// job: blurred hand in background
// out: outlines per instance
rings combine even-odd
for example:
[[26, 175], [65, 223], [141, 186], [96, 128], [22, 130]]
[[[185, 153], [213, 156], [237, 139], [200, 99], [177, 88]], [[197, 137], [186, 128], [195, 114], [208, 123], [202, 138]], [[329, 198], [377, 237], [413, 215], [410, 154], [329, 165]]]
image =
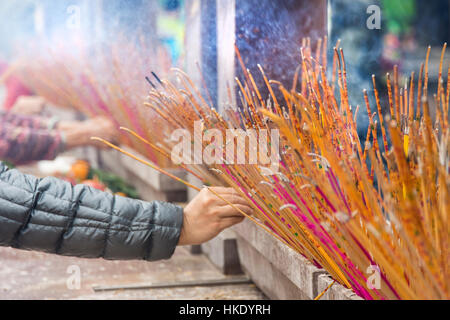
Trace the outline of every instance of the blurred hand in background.
[[64, 134], [66, 141], [66, 148], [71, 148], [83, 146], [94, 146], [100, 148], [105, 148], [105, 145], [91, 140], [92, 137], [98, 137], [115, 143], [119, 136], [118, 130], [112, 121], [104, 117], [97, 117], [82, 122], [76, 121], [62, 121], [57, 125], [56, 129]]
[[41, 114], [44, 109], [46, 104], [46, 100], [42, 97], [38, 96], [22, 96], [17, 99], [17, 100], [10, 111], [17, 114], [26, 115], [36, 115]]

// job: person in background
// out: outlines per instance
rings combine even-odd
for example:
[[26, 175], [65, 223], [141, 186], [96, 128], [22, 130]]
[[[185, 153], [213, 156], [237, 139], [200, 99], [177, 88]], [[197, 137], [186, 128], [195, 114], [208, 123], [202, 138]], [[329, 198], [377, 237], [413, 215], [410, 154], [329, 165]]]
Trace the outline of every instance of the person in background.
[[117, 135], [117, 131], [113, 123], [105, 117], [99, 117], [83, 121], [59, 121], [57, 117], [48, 117], [40, 116], [45, 107], [46, 103], [44, 98], [37, 96], [21, 96], [16, 99], [14, 105], [10, 108], [10, 111], [0, 110], [0, 159], [16, 165], [20, 165], [35, 161], [44, 160], [54, 160], [59, 153], [73, 148], [93, 145], [99, 147], [103, 147], [89, 139], [93, 136], [97, 136], [112, 141], [116, 139]]
[[48, 119], [37, 116], [28, 116], [2, 111], [0, 114], [0, 159], [7, 161], [16, 165], [26, 164], [33, 161], [46, 160], [53, 160], [61, 152], [77, 147], [93, 145], [98, 146], [90, 138], [93, 136], [98, 136], [110, 140], [115, 140], [117, 131], [112, 122], [105, 118], [100, 117], [91, 119], [84, 121], [63, 121], [59, 122], [53, 118]]

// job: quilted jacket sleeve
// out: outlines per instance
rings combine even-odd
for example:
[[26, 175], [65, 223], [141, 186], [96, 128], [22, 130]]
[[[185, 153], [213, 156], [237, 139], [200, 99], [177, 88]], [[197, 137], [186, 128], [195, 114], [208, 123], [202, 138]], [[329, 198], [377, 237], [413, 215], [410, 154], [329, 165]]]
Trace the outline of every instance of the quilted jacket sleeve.
[[110, 195], [83, 185], [73, 186], [69, 183], [53, 178], [38, 179], [32, 176], [25, 175], [16, 170], [9, 170], [0, 161], [0, 246], [9, 246], [20, 249], [33, 250], [62, 255], [90, 258], [103, 258], [111, 260], [127, 260], [144, 259], [150, 261], [170, 258], [178, 242], [183, 220], [181, 208], [172, 204], [159, 202], [146, 202]]

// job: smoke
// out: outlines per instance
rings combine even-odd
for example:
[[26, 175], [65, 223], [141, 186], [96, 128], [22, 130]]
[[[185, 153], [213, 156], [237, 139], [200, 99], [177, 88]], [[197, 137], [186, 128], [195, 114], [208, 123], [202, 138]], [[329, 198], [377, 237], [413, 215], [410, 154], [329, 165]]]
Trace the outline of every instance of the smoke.
[[0, 51], [4, 57], [11, 58], [28, 50], [27, 45], [32, 42], [34, 49], [41, 47], [58, 46], [76, 46], [82, 43], [83, 46], [94, 46], [107, 45], [116, 41], [118, 36], [123, 36], [132, 41], [141, 41], [154, 42], [156, 38], [156, 14], [159, 2], [153, 1], [135, 0], [131, 1], [123, 0], [98, 0], [94, 1], [78, 0], [23, 0], [19, 1], [13, 0], [1, 0], [0, 5]]
[[[363, 89], [368, 91], [370, 102], [372, 106], [372, 110], [376, 110], [375, 105], [371, 75], [378, 74], [379, 69], [379, 64], [383, 48], [382, 44], [383, 30], [368, 30], [366, 23], [368, 16], [366, 12], [367, 7], [371, 5], [380, 5], [380, 1], [364, 0], [352, 1], [351, 4], [347, 1], [343, 0], [332, 0], [330, 6], [330, 46], [334, 46], [339, 39], [341, 42], [340, 47], [344, 49], [348, 78], [349, 99], [354, 111], [356, 106], [360, 106], [357, 118], [358, 127], [360, 136], [363, 137], [369, 122], [364, 100]], [[329, 62], [332, 63], [332, 53], [329, 54]]]
[[25, 1], [3, 0], [0, 3], [0, 58], [5, 59], [10, 59], [12, 56], [18, 41], [24, 42], [28, 39], [32, 38], [35, 34], [33, 11], [35, 11], [35, 5], [34, 1], [24, 0]]

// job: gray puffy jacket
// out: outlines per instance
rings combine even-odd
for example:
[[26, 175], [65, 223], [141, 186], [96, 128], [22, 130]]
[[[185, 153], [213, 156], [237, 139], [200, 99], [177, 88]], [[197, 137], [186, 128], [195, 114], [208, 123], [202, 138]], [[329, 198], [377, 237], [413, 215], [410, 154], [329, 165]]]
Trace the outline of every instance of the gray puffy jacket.
[[20, 249], [33, 250], [62, 255], [90, 258], [100, 258], [119, 260], [143, 259], [151, 261], [170, 258], [178, 242], [183, 218], [182, 208], [168, 203], [156, 202], [149, 203], [111, 195], [82, 185], [73, 186], [69, 183], [53, 178], [38, 179], [32, 176], [25, 175], [16, 170], [10, 170], [0, 162], [0, 246], [9, 246]]

